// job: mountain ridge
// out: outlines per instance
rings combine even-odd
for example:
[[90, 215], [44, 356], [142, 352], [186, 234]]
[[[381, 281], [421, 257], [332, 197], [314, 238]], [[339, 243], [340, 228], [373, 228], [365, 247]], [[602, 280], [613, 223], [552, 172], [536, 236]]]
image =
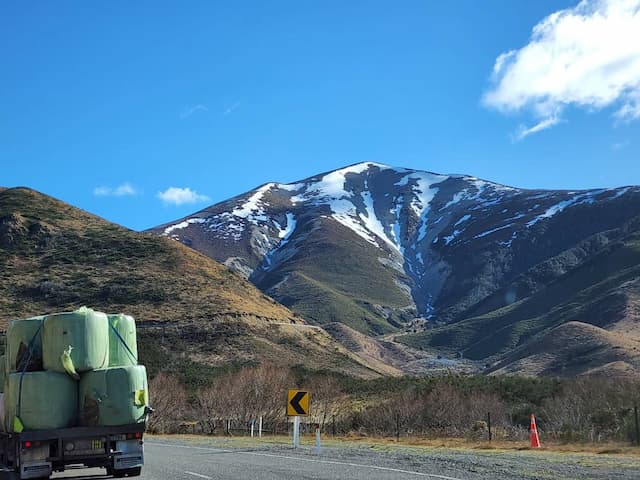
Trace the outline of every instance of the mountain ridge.
[[[534, 295], [542, 287], [547, 287], [553, 276], [545, 279], [543, 272], [563, 267], [566, 274], [603, 247], [595, 238], [590, 246], [583, 243], [633, 221], [640, 210], [640, 186], [575, 190], [520, 189], [465, 175], [448, 175], [363, 162], [287, 184], [273, 182], [150, 230], [154, 233], [180, 241], [234, 268], [265, 292], [318, 326], [339, 321], [369, 336], [397, 334], [420, 328], [426, 337], [418, 342], [407, 336], [410, 344], [424, 348], [441, 348], [432, 332], [471, 318], [475, 315], [499, 310]], [[634, 256], [631, 249], [624, 254]]]

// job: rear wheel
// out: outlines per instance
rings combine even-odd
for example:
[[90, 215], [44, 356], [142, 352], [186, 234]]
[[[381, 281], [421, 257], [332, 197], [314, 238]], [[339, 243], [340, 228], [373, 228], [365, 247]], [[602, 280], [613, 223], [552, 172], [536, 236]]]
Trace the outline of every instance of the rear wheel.
[[107, 475], [112, 475], [116, 478], [131, 477], [141, 476], [141, 467], [137, 467], [126, 469], [119, 470], [115, 470], [109, 466], [107, 469]]

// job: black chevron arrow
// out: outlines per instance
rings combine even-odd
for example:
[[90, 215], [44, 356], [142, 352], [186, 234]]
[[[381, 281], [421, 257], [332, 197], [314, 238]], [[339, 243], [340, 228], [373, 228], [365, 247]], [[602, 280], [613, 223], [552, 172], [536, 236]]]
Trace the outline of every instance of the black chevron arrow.
[[309, 392], [302, 391], [298, 391], [294, 396], [289, 402], [291, 406], [296, 412], [297, 413], [301, 415], [305, 415], [307, 413], [302, 407], [299, 403], [307, 394]]

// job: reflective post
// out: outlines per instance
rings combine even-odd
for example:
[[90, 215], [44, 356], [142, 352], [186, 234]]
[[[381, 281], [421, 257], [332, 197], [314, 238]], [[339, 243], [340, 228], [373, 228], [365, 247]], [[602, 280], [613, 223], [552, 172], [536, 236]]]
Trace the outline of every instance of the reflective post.
[[294, 448], [299, 448], [300, 442], [300, 417], [298, 416], [294, 416], [293, 429], [293, 444]]

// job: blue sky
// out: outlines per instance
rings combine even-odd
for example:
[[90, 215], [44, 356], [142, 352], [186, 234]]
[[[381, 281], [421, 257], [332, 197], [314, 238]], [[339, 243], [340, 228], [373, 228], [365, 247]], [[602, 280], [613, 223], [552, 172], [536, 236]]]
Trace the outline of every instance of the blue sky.
[[328, 1], [138, 2], [16, 1], [0, 3], [0, 186], [29, 186], [137, 231], [171, 221], [269, 181], [290, 182], [356, 162], [371, 161], [441, 173], [465, 173], [513, 186], [535, 188], [587, 188], [640, 184], [640, 37], [640, 0], [590, 0], [577, 7], [577, 1]]

